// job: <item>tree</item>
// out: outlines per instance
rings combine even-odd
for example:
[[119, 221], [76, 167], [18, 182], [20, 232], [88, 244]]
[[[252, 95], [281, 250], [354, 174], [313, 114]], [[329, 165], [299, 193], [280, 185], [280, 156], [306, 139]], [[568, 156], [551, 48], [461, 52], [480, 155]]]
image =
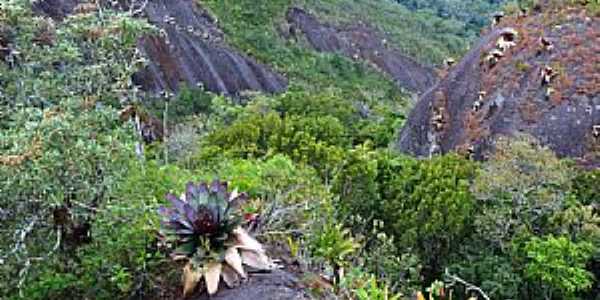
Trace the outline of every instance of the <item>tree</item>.
[[449, 256], [471, 232], [472, 217], [475, 207], [475, 201], [469, 190], [469, 184], [475, 174], [476, 164], [454, 154], [450, 154], [428, 160], [421, 161], [410, 168], [406, 168], [386, 185], [384, 194], [394, 196], [383, 201], [384, 211], [382, 218], [386, 223], [389, 234], [398, 237], [397, 242], [399, 249], [412, 249], [420, 256], [424, 264], [423, 270], [427, 283], [442, 274], [444, 266], [448, 263]]
[[525, 245], [524, 249], [528, 261], [525, 267], [525, 275], [530, 279], [541, 282], [543, 295], [545, 299], [553, 299], [559, 297], [562, 299], [570, 299], [574, 296], [576, 292], [583, 291], [591, 287], [593, 282], [593, 275], [585, 269], [586, 264], [590, 258], [594, 249], [592, 244], [587, 242], [580, 242], [576, 243], [563, 236], [560, 237], [548, 236], [543, 238], [534, 237]]
[[131, 131], [119, 123], [116, 104], [137, 101], [137, 92], [131, 82], [131, 76], [143, 62], [135, 47], [139, 35], [149, 31], [151, 27], [144, 21], [134, 18], [128, 13], [94, 8], [87, 12], [70, 16], [59, 22], [33, 13], [31, 1], [21, 0], [7, 0], [0, 3], [0, 40], [2, 60], [0, 64], [0, 112], [0, 189], [2, 193], [0, 207], [9, 213], [2, 215], [3, 230], [0, 236], [4, 242], [0, 246], [0, 277], [5, 278], [0, 284], [0, 299], [21, 289], [39, 273], [36, 263], [49, 264], [58, 259], [71, 260], [74, 249], [89, 240], [90, 225], [88, 221], [98, 207], [109, 199], [117, 181], [127, 171], [123, 167], [133, 154], [133, 136]]

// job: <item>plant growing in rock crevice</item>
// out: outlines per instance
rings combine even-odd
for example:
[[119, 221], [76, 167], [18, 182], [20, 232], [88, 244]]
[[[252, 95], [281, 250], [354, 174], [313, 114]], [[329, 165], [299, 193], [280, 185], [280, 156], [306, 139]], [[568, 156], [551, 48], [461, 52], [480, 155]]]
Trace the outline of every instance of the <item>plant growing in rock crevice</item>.
[[244, 193], [228, 192], [227, 183], [216, 180], [210, 184], [204, 183], [195, 184], [191, 182], [187, 184], [186, 190], [179, 198], [172, 194], [167, 194], [166, 198], [173, 204], [171, 208], [161, 207], [158, 212], [163, 218], [160, 232], [162, 241], [175, 247], [170, 256], [175, 260], [183, 260], [188, 261], [183, 270], [184, 295], [189, 295], [196, 287], [199, 281], [204, 277], [207, 289], [209, 294], [216, 294], [221, 276], [229, 288], [237, 286], [241, 280], [247, 277], [243, 265], [262, 270], [270, 270], [275, 266], [268, 257], [263, 246], [240, 227], [242, 217], [237, 210], [238, 205], [249, 197]]

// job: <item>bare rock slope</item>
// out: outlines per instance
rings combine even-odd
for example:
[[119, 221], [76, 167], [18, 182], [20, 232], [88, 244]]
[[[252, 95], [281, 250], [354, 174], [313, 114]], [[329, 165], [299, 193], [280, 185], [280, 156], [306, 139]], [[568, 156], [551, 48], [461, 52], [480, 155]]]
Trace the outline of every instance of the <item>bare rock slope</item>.
[[[143, 12], [149, 21], [160, 29], [161, 34], [156, 36], [147, 36], [140, 40], [138, 47], [146, 56], [150, 62], [149, 66], [135, 77], [135, 81], [147, 91], [156, 92], [166, 90], [177, 91], [182, 82], [192, 86], [202, 85], [208, 90], [216, 93], [235, 96], [241, 91], [252, 90], [273, 93], [285, 90], [287, 86], [287, 80], [267, 67], [233, 49], [224, 43], [223, 34], [219, 29], [215, 20], [193, 0], [148, 0]], [[62, 18], [69, 14], [80, 1], [76, 0], [42, 0], [35, 4], [38, 10], [57, 19]]]
[[387, 74], [400, 86], [412, 92], [422, 93], [433, 85], [437, 80], [437, 75], [433, 68], [425, 66], [406, 56], [388, 44], [384, 35], [359, 21], [355, 24], [344, 26], [334, 26], [330, 24], [320, 22], [316, 17], [300, 8], [294, 7], [287, 12], [287, 21], [289, 25], [289, 32], [283, 33], [291, 37], [304, 36], [312, 47], [318, 51], [323, 52], [339, 53], [357, 60], [364, 60], [370, 63], [377, 69]]
[[401, 132], [397, 145], [400, 150], [419, 156], [456, 151], [482, 158], [493, 146], [495, 138], [501, 135], [514, 135], [522, 133], [534, 136], [562, 157], [574, 157], [589, 163], [599, 163], [600, 159], [597, 154], [600, 149], [600, 55], [600, 18], [592, 15], [582, 6], [545, 5], [538, 7], [527, 16], [517, 16], [505, 17], [501, 22], [488, 32], [456, 66], [452, 67], [441, 81], [421, 97]]
[[302, 289], [298, 287], [298, 279], [289, 273], [282, 271], [275, 271], [270, 273], [256, 274], [250, 276], [247, 282], [234, 289], [228, 289], [224, 287], [215, 295], [210, 297], [205, 293], [194, 299], [201, 300], [209, 299], [216, 300], [243, 299], [278, 300], [282, 299], [297, 300], [307, 300], [312, 299]]

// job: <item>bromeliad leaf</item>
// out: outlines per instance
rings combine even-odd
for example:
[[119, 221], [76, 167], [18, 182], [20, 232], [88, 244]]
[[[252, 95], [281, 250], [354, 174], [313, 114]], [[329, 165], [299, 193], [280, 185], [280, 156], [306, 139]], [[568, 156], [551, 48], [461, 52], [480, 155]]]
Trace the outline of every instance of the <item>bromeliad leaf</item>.
[[213, 294], [218, 290], [218, 285], [220, 280], [222, 265], [221, 263], [212, 262], [207, 264], [205, 273], [204, 275], [208, 292], [208, 293], [212, 295]]
[[229, 247], [231, 248], [228, 248], [225, 254], [225, 262], [243, 278], [246, 278], [246, 275], [242, 265], [242, 259], [240, 255], [238, 250], [234, 247]]
[[233, 268], [226, 264], [223, 264], [222, 270], [221, 273], [222, 276], [224, 281], [229, 288], [233, 288], [238, 285], [239, 285], [240, 281], [240, 277], [236, 271]]
[[183, 276], [184, 288], [183, 292], [184, 296], [186, 296], [193, 292], [193, 291], [196, 287], [202, 276], [202, 272], [200, 272], [193, 267], [191, 263], [187, 263], [183, 270]]

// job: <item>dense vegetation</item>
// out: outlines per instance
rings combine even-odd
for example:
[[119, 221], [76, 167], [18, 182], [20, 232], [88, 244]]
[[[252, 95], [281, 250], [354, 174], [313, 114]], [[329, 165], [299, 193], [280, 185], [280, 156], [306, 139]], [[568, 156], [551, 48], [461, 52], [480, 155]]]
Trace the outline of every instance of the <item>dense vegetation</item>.
[[428, 1], [420, 0], [394, 0], [412, 10], [425, 10], [432, 11], [434, 14], [443, 18], [450, 18], [455, 19], [465, 24], [465, 28], [469, 33], [477, 34], [482, 27], [489, 24], [493, 13], [500, 10], [500, 6], [509, 1], [503, 0], [472, 0], [464, 1], [442, 0], [432, 0]]
[[[478, 295], [472, 284], [494, 299], [594, 299], [599, 292], [600, 232], [598, 170], [584, 172], [527, 136], [498, 141], [498, 151], [486, 162], [473, 162], [454, 153], [421, 161], [395, 152], [389, 147], [408, 110], [409, 98], [386, 77], [363, 65], [337, 55], [321, 54], [279, 37], [276, 28], [292, 1], [208, 0], [201, 3], [217, 16], [230, 43], [289, 76], [291, 88], [281, 95], [251, 95], [242, 102], [190, 88], [176, 97], [163, 117], [171, 134], [164, 140], [145, 145], [132, 124], [119, 119], [119, 109], [144, 103], [129, 78], [144, 62], [134, 49], [137, 36], [154, 31], [144, 20], [125, 13], [108, 10], [77, 15], [58, 23], [33, 14], [28, 0], [11, 0], [0, 3], [0, 43], [2, 47], [0, 69], [0, 191], [0, 219], [4, 225], [0, 232], [0, 299], [171, 299], [181, 295], [181, 266], [169, 259], [172, 247], [159, 238], [161, 216], [156, 211], [167, 203], [166, 194], [180, 195], [188, 182], [228, 181], [230, 188], [247, 192], [249, 199], [238, 208], [245, 215], [261, 217], [253, 226], [261, 243], [283, 248], [283, 257], [301, 262], [304, 274], [324, 273], [336, 287], [313, 290], [315, 297], [351, 299], [392, 299], [392, 293], [405, 299], [418, 292], [440, 299], [451, 291], [456, 300]], [[431, 14], [411, 14], [401, 6], [383, 1], [335, 1], [301, 2], [333, 22], [344, 22], [363, 11], [366, 20], [398, 35], [395, 42], [408, 52], [422, 50], [421, 59], [434, 62], [449, 54], [460, 54], [469, 39], [460, 36], [463, 28]], [[369, 114], [361, 113], [360, 106], [369, 107]], [[400, 40], [400, 32], [413, 32]], [[421, 34], [413, 29], [423, 25]], [[339, 5], [348, 11], [332, 9]]]

